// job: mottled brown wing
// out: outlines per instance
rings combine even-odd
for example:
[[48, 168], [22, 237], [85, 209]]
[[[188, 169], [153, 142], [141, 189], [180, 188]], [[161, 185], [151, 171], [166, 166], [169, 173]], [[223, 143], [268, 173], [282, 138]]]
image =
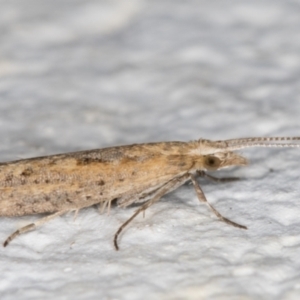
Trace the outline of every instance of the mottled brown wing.
[[27, 159], [0, 164], [0, 216], [18, 216], [39, 213], [49, 213], [63, 210], [83, 208], [95, 204], [126, 196], [134, 195], [155, 186], [158, 186], [187, 171], [193, 164], [192, 160], [183, 154], [178, 152], [176, 148], [183, 149], [176, 143], [156, 143], [158, 144], [135, 145], [94, 150]]

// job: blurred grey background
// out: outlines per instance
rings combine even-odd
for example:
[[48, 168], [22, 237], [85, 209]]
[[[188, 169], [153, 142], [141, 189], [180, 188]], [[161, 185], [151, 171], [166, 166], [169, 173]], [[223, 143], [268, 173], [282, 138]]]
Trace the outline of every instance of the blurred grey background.
[[0, 20], [0, 136], [2, 141], [0, 151], [3, 159], [12, 159], [14, 154], [21, 155], [40, 154], [127, 143], [177, 139], [186, 140], [202, 137], [214, 139], [276, 134], [296, 134], [299, 130], [299, 63], [300, 34], [299, 1], [293, 1], [160, 1], [121, 0], [99, 1], [14, 1], [1, 1]]

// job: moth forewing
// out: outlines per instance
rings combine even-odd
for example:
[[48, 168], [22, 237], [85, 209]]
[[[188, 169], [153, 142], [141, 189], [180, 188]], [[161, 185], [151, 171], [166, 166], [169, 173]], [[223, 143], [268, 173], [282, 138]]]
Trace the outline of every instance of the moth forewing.
[[225, 218], [207, 202], [206, 198], [195, 177], [199, 175], [218, 181], [222, 181], [205, 172], [232, 166], [243, 166], [247, 165], [247, 159], [233, 151], [251, 147], [300, 147], [300, 137], [274, 138], [249, 138], [219, 141], [203, 140], [188, 142], [166, 142], [130, 145], [33, 158], [9, 162], [0, 164], [0, 216], [18, 216], [45, 213], [49, 215], [16, 231], [5, 240], [4, 247], [19, 234], [32, 230], [53, 218], [69, 211], [78, 211], [82, 208], [101, 203], [108, 210], [112, 201], [117, 200], [118, 206], [125, 207], [134, 203], [143, 203], [133, 216], [122, 225], [117, 232], [114, 239], [115, 248], [118, 249], [117, 237], [126, 225], [140, 213], [156, 202], [164, 195], [190, 180], [192, 182], [199, 200], [205, 202], [222, 221], [240, 228], [247, 228]]

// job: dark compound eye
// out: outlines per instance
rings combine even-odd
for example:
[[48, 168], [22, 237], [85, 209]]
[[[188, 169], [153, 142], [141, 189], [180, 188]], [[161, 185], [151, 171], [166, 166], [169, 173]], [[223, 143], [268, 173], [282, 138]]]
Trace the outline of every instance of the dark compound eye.
[[206, 167], [209, 168], [218, 168], [220, 165], [220, 159], [214, 156], [206, 156], [204, 162]]

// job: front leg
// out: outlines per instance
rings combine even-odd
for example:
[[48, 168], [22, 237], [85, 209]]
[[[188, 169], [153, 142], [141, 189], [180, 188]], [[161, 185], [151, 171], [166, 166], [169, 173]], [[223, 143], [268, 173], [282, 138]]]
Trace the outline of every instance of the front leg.
[[204, 194], [195, 177], [193, 174], [190, 174], [190, 178], [193, 184], [198, 198], [200, 202], [205, 202], [208, 206], [215, 214], [216, 216], [226, 223], [242, 229], [247, 229], [247, 227], [243, 225], [241, 225], [230, 220], [221, 215], [207, 200]]
[[198, 176], [210, 179], [211, 180], [218, 183], [224, 183], [228, 182], [237, 181], [241, 179], [242, 178], [236, 177], [219, 178], [218, 178], [208, 174], [204, 171], [197, 170], [199, 171], [196, 172], [197, 176]]

